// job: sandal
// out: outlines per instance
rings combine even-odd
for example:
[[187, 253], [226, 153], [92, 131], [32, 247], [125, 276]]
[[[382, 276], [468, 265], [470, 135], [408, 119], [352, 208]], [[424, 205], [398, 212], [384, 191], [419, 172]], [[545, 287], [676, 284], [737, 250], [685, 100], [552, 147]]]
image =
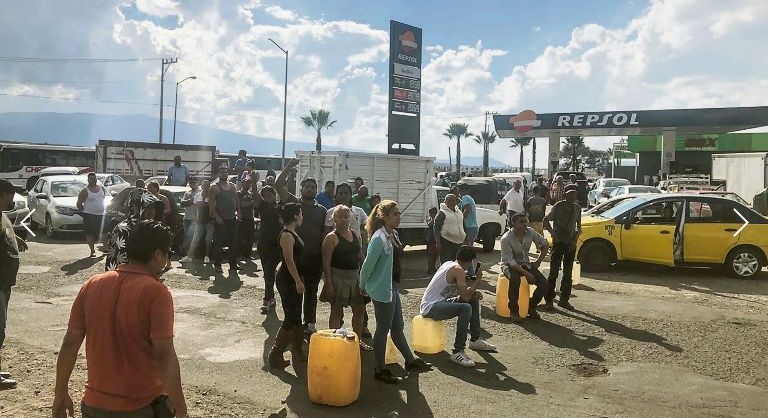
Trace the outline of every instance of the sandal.
[[360, 348], [361, 350], [366, 351], [373, 351], [373, 347], [362, 341], [359, 342]]

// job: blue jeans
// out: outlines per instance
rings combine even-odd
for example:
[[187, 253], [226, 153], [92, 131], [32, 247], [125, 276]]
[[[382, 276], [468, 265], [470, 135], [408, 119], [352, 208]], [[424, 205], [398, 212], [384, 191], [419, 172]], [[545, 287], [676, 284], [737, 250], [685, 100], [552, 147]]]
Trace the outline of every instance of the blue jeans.
[[480, 307], [478, 301], [474, 299], [470, 301], [460, 300], [458, 296], [441, 302], [435, 303], [424, 317], [435, 320], [446, 320], [458, 317], [455, 341], [454, 342], [454, 353], [465, 350], [468, 330], [473, 341], [479, 338], [480, 328]]
[[391, 302], [381, 302], [373, 300], [376, 323], [376, 328], [373, 339], [374, 354], [377, 368], [384, 368], [387, 342], [387, 333], [391, 334], [393, 342], [406, 361], [413, 361], [415, 358], [409, 346], [404, 333], [404, 325], [401, 302], [399, 296], [397, 283], [393, 282], [392, 287], [392, 298]]
[[[467, 245], [471, 247], [473, 246], [479, 234], [479, 227], [466, 227], [466, 235]], [[474, 263], [470, 263], [470, 267], [468, 268], [467, 273], [470, 276], [475, 276]]]

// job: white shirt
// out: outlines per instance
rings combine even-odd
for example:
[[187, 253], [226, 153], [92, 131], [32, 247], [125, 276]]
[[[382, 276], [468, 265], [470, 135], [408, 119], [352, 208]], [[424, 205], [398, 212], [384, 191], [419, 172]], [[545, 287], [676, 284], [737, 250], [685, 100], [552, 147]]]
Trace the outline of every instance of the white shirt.
[[[359, 237], [357, 238], [361, 238], [361, 231], [364, 227], [367, 221], [368, 216], [363, 209], [353, 205], [350, 209], [351, 211], [351, 215], [349, 229]], [[333, 228], [334, 226], [333, 215], [334, 211], [334, 207], [333, 207], [327, 211], [325, 222], [325, 226]]]
[[507, 202], [507, 211], [513, 211], [517, 213], [524, 213], [525, 211], [524, 200], [522, 192], [517, 192], [514, 188], [509, 190], [503, 199]]

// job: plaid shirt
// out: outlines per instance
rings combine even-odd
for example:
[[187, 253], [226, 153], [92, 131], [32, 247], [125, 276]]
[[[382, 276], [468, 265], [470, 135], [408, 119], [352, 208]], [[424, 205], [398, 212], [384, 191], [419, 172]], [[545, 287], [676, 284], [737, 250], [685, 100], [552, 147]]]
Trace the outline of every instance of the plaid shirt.
[[565, 185], [561, 186], [559, 184], [555, 183], [554, 183], [551, 188], [550, 195], [551, 203], [553, 204], [564, 200], [564, 191]]

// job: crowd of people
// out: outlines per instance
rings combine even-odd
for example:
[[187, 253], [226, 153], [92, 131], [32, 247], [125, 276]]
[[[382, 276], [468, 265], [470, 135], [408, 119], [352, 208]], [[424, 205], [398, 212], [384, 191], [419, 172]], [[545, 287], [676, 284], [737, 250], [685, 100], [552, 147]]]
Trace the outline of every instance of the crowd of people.
[[[180, 204], [185, 209], [181, 263], [209, 263], [221, 273], [225, 246], [230, 271], [239, 270], [238, 259], [249, 259], [255, 242], [266, 286], [261, 312], [266, 314], [276, 306], [275, 288], [279, 294], [284, 318], [267, 357], [268, 367], [281, 370], [291, 363], [283, 354], [290, 347], [292, 362], [306, 362], [306, 336], [317, 331], [317, 302], [330, 303], [329, 328], [343, 327], [345, 308], [351, 308], [351, 327], [360, 338], [360, 349], [375, 353], [374, 379], [393, 384], [401, 380], [386, 367], [385, 357], [388, 334], [404, 358], [406, 371], [428, 371], [432, 365], [414, 355], [404, 334], [405, 325], [399, 291], [404, 250], [397, 231], [401, 213], [397, 202], [369, 194], [363, 179], [358, 177], [351, 184], [327, 182], [319, 194], [316, 179], [306, 177], [299, 182], [299, 197], [290, 192], [288, 185], [295, 180], [297, 160], [291, 160], [276, 178], [273, 170], [263, 180], [243, 152], [234, 167], [238, 183], [228, 182], [229, 168], [222, 167], [214, 181], [192, 177], [179, 157], [168, 171], [168, 183], [189, 186]], [[173, 303], [168, 290], [158, 278], [170, 268], [173, 233], [167, 222], [172, 206], [156, 182], [139, 185], [129, 193], [127, 218], [111, 231], [104, 272], [85, 281], [73, 305], [67, 332], [59, 354], [53, 416], [71, 414], [73, 405], [67, 386], [81, 344], [86, 341], [89, 381], [82, 404], [83, 416], [100, 417], [121, 410], [156, 414], [147, 416], [186, 416], [186, 409], [173, 342]], [[528, 317], [539, 318], [536, 307], [541, 299], [552, 309], [560, 266], [564, 272], [558, 304], [568, 310], [575, 247], [580, 228], [580, 209], [575, 202], [576, 189], [558, 178], [549, 189], [540, 179], [527, 201], [518, 182], [502, 201], [498, 211], [508, 214], [510, 228], [501, 238], [502, 272], [510, 279], [509, 302], [513, 322], [521, 320], [517, 306], [519, 282], [524, 279], [538, 287], [530, 301]], [[494, 351], [497, 347], [480, 337], [480, 302], [483, 296], [476, 288], [483, 277], [473, 244], [478, 233], [476, 204], [463, 185], [453, 187], [438, 208], [430, 208], [426, 233], [429, 282], [419, 307], [422, 317], [435, 320], [458, 319], [451, 361], [466, 367], [476, 366], [465, 350]], [[78, 197], [78, 207], [85, 215], [87, 240], [92, 257], [103, 219], [103, 194], [94, 176], [89, 176], [88, 185]], [[7, 255], [18, 271], [18, 253], [27, 246], [13, 234], [4, 215], [1, 258]], [[0, 274], [0, 314], [5, 315], [15, 270], [5, 268]], [[552, 235], [553, 255], [548, 279], [538, 270], [551, 245], [541, 234], [545, 229]], [[370, 304], [375, 318], [375, 333], [367, 330]], [[529, 253], [532, 243], [539, 249], [539, 257], [531, 263]], [[7, 203], [6, 185], [0, 181], [0, 203]], [[10, 386], [10, 377], [0, 373], [0, 386]], [[558, 198], [550, 212], [546, 214], [546, 203]], [[257, 235], [255, 219], [261, 220]]]

